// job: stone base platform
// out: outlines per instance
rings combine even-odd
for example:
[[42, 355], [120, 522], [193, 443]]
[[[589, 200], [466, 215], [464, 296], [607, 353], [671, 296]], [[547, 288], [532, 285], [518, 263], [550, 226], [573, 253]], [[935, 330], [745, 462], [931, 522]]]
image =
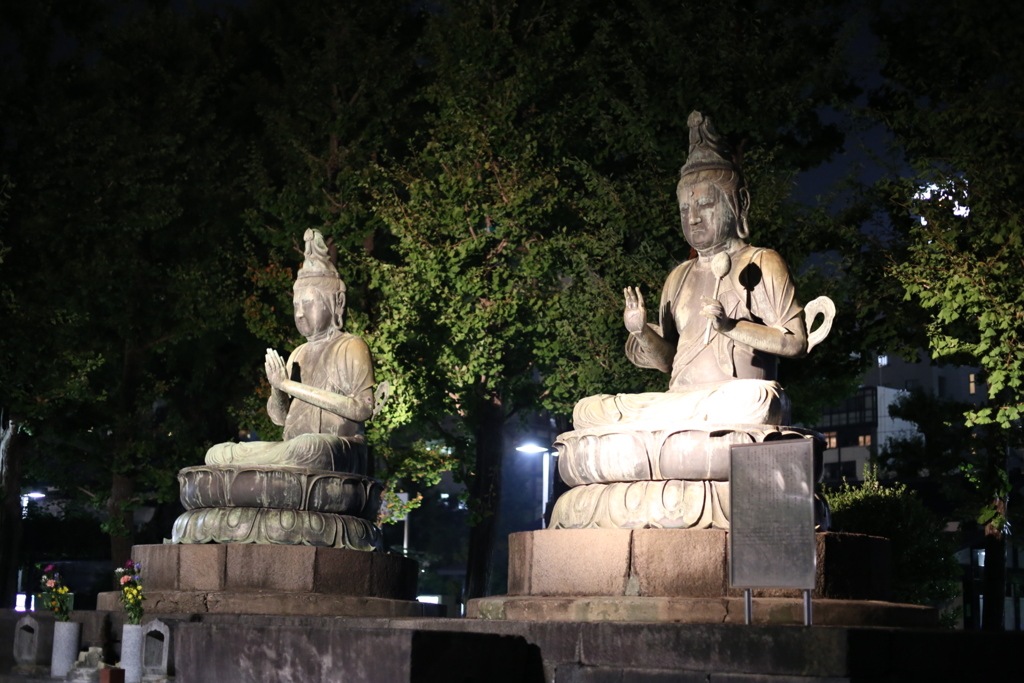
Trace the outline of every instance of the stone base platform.
[[[431, 616], [439, 614], [437, 606], [416, 603], [417, 562], [398, 555], [324, 547], [256, 544], [163, 544], [133, 546], [132, 559], [141, 565], [149, 612], [174, 613], [212, 613], [388, 617]], [[119, 610], [118, 591], [99, 594], [97, 609], [102, 610]]]
[[[214, 592], [192, 591], [154, 591], [146, 590], [146, 609], [158, 613], [274, 615], [308, 617], [368, 617], [391, 618], [444, 616], [443, 606], [409, 600], [293, 592]], [[99, 593], [96, 609], [113, 611], [120, 609], [119, 592]]]
[[[488, 620], [484, 619], [415, 619], [298, 617], [206, 614], [147, 615], [146, 620], [157, 616], [170, 626], [176, 680], [191, 683], [403, 683], [430, 681], [472, 681], [530, 683], [653, 683], [709, 681], [723, 683], [923, 683], [978, 680], [987, 671], [1018, 671], [1024, 633], [894, 628], [799, 627], [762, 625]], [[91, 614], [109, 637], [120, 633], [121, 612], [74, 612], [76, 622]], [[10, 647], [0, 651], [0, 683], [26, 683], [26, 678], [4, 675], [12, 663]], [[0, 634], [10, 642], [19, 613], [0, 609]], [[89, 636], [96, 628], [83, 629], [83, 644], [105, 645]]]
[[[612, 597], [590, 596], [581, 597], [517, 596], [508, 595], [469, 600], [465, 616], [472, 619], [555, 622], [645, 622], [691, 624], [744, 624], [744, 599], [738, 597], [726, 598]], [[812, 599], [813, 624], [817, 626], [854, 626], [936, 628], [939, 624], [938, 613], [934, 608], [877, 601]], [[753, 622], [759, 625], [803, 625], [803, 603], [801, 598], [754, 598], [753, 603]]]

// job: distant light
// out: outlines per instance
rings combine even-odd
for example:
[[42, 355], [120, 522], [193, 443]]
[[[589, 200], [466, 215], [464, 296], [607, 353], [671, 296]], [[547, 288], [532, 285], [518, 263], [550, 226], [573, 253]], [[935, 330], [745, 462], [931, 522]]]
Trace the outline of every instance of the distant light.
[[417, 601], [421, 603], [434, 604], [440, 604], [441, 600], [441, 595], [421, 595], [417, 597]]
[[44, 493], [38, 492], [31, 492], [27, 494], [26, 493], [27, 497], [34, 499], [38, 499], [46, 497]]
[[449, 494], [447, 493], [441, 493], [439, 497], [440, 497], [441, 500], [446, 500], [449, 498]]
[[516, 451], [533, 454], [547, 452], [548, 449], [535, 444], [525, 444], [520, 446], [516, 447]]

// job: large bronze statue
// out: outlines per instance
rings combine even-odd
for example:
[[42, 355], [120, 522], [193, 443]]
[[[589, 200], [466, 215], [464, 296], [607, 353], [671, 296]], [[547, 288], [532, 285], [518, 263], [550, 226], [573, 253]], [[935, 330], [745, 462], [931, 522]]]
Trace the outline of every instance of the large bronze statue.
[[[295, 324], [307, 341], [294, 350], [286, 363], [276, 351], [268, 349], [264, 367], [273, 391], [266, 407], [273, 422], [284, 427], [283, 442], [219, 443], [208, 450], [204, 466], [185, 468], [179, 474], [181, 500], [187, 511], [175, 522], [172, 541], [183, 543], [260, 543], [327, 546], [365, 550], [381, 549], [381, 538], [375, 523], [382, 486], [370, 477], [363, 423], [374, 415], [383, 401], [375, 403], [373, 368], [369, 349], [363, 340], [342, 330], [346, 288], [329, 257], [323, 235], [317, 230], [305, 231], [305, 260], [297, 275], [293, 293]], [[386, 395], [386, 382], [377, 394]]]
[[553, 527], [718, 527], [727, 529], [729, 446], [781, 438], [815, 438], [815, 433], [789, 426], [790, 408], [785, 392], [776, 381], [776, 356], [801, 357], [828, 334], [834, 309], [830, 300], [820, 298], [807, 307], [809, 313], [821, 311], [826, 319], [809, 339], [804, 308], [798, 303], [787, 266], [777, 252], [747, 245], [750, 198], [742, 174], [706, 118], [696, 111], [689, 116], [690, 151], [676, 190], [684, 236], [699, 256], [674, 268], [662, 289], [658, 324], [650, 324], [640, 289], [626, 287], [624, 323], [629, 333], [625, 353], [634, 364], [671, 374], [667, 393], [596, 395], [579, 401], [574, 410], [574, 431], [558, 437], [562, 478], [574, 487], [557, 502], [552, 519]]

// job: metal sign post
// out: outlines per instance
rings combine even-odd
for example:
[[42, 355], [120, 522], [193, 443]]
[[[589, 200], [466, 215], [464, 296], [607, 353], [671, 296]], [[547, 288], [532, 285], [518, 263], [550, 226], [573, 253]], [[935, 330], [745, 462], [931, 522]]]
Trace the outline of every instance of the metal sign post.
[[730, 584], [744, 589], [746, 624], [752, 623], [752, 588], [803, 589], [804, 623], [809, 626], [812, 622], [810, 593], [816, 582], [816, 553], [814, 529], [814, 494], [813, 443], [809, 438], [732, 446], [730, 462]]

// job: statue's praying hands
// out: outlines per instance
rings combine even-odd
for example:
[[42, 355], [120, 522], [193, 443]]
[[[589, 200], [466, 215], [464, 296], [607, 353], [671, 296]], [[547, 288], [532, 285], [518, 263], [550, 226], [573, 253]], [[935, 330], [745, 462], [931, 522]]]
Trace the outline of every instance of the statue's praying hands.
[[286, 364], [282, 357], [274, 350], [268, 348], [265, 357], [265, 370], [268, 381], [275, 390], [283, 391], [282, 386], [287, 377]]

